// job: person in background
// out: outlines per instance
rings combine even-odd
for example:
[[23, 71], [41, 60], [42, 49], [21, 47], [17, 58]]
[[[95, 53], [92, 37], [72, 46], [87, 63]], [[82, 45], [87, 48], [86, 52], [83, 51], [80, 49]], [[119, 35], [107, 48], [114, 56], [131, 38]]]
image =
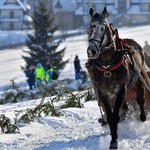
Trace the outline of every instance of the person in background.
[[84, 84], [85, 83], [87, 79], [87, 75], [86, 71], [81, 71], [82, 84]]
[[44, 80], [45, 80], [45, 70], [42, 65], [41, 63], [38, 63], [36, 66], [34, 73], [35, 74], [35, 78], [36, 86], [37, 88], [41, 86], [42, 85]]
[[24, 71], [27, 78], [27, 80], [30, 90], [32, 90], [36, 88], [35, 83], [35, 73], [34, 75], [35, 66], [32, 65], [32, 66], [26, 68], [25, 71]]
[[77, 80], [81, 80], [81, 73], [82, 67], [81, 69], [80, 61], [78, 55], [76, 55], [74, 61], [75, 75], [75, 79]]
[[52, 79], [53, 71], [54, 71], [52, 67], [50, 66], [49, 66], [46, 72], [46, 79], [45, 77], [46, 83], [52, 82], [54, 80]]
[[145, 44], [143, 48], [145, 55], [146, 55], [150, 56], [150, 46], [146, 40], [145, 43]]

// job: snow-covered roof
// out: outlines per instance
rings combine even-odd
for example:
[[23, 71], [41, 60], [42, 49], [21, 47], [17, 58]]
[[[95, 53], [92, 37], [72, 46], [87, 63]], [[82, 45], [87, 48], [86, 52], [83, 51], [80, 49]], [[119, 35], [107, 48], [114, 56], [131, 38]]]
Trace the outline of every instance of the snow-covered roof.
[[21, 7], [13, 4], [9, 4], [11, 5], [0, 6], [0, 9], [7, 10], [8, 9], [12, 10], [13, 9], [18, 9], [16, 10], [21, 9], [23, 9]]
[[114, 3], [114, 0], [106, 0], [106, 3]]
[[4, 4], [5, 0], [0, 0], [0, 6], [2, 6]]
[[76, 10], [75, 14], [78, 15], [82, 15], [86, 13], [83, 11], [83, 6], [82, 5]]
[[[54, 7], [56, 11], [61, 11], [70, 12], [74, 12], [75, 10], [76, 4], [75, 6], [75, 1], [71, 0], [59, 0], [55, 0], [53, 4], [53, 8]], [[59, 1], [60, 5], [61, 3], [62, 8], [60, 9], [58, 9], [55, 7], [58, 2]]]
[[102, 0], [92, 0], [91, 3], [104, 3], [104, 1]]
[[131, 7], [127, 12], [127, 14], [150, 14], [150, 12], [148, 11], [142, 11], [140, 10], [140, 6], [138, 5], [135, 5], [131, 6]]
[[25, 11], [30, 8], [29, 7], [27, 4], [27, 0], [24, 0], [22, 3], [20, 0], [16, 0], [16, 2], [20, 5], [10, 4], [4, 5], [6, 1], [7, 0], [0, 0], [0, 9], [23, 9]]
[[32, 22], [32, 20], [31, 16], [27, 15], [25, 15], [23, 19], [26, 21]]
[[147, 2], [145, 3], [150, 2], [150, 0], [131, 0], [131, 3], [144, 3]]
[[146, 3], [144, 2], [149, 3], [150, 1], [150, 0], [141, 0], [142, 3]]
[[25, 11], [26, 11], [26, 7], [24, 6], [22, 2], [19, 1], [21, 0], [16, 0], [23, 9]]
[[131, 3], [140, 3], [141, 0], [131, 0]]

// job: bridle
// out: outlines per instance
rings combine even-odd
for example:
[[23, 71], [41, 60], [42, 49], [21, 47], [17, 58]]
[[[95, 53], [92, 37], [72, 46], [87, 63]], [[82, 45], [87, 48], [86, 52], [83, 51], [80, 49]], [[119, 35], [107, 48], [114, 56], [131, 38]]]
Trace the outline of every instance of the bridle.
[[[102, 45], [104, 42], [105, 37], [106, 33], [106, 26], [108, 26], [108, 21], [105, 19], [103, 19], [101, 17], [97, 18], [95, 20], [95, 18], [90, 21], [96, 21], [103, 22], [100, 24], [105, 25], [105, 29], [103, 34], [100, 39], [101, 40], [94, 39], [96, 38], [91, 38], [89, 41], [89, 43], [91, 43], [95, 46], [97, 53], [97, 55], [95, 54], [96, 55], [91, 58], [89, 59], [97, 59], [99, 57], [100, 53], [101, 53], [107, 49], [109, 49], [107, 48], [111, 46], [115, 43], [112, 42], [108, 47], [103, 47]], [[88, 33], [89, 35], [92, 33]], [[97, 41], [98, 44], [96, 44]], [[93, 32], [92, 30], [91, 32]]]
[[[111, 71], [112, 71], [120, 67], [124, 62], [124, 50], [122, 40], [120, 43], [121, 46], [119, 47], [117, 47], [115, 41], [114, 41], [112, 36], [115, 34], [116, 35], [115, 33], [111, 35], [110, 36], [110, 37], [108, 37], [109, 31], [113, 33], [113, 30], [109, 24], [109, 23], [104, 21], [104, 22], [101, 23], [101, 25], [105, 25], [104, 31], [103, 34], [99, 40], [94, 38], [91, 38], [89, 41], [89, 43], [92, 43], [96, 49], [96, 54], [92, 54], [94, 55], [88, 60], [91, 60], [93, 64], [99, 71], [104, 73], [104, 77], [109, 78], [111, 77]], [[112, 48], [116, 51], [114, 56], [112, 57], [114, 58], [109, 61], [104, 63], [105, 62], [101, 62], [97, 61], [97, 59], [101, 53], [107, 50], [113, 49]], [[106, 35], [108, 41], [111, 36], [112, 40], [110, 43], [110, 41], [105, 43], [105, 45], [103, 45], [105, 38]], [[94, 21], [99, 21], [95, 19]], [[96, 29], [95, 33], [97, 31]], [[108, 34], [107, 32], [108, 29]], [[97, 42], [98, 44], [95, 43]]]

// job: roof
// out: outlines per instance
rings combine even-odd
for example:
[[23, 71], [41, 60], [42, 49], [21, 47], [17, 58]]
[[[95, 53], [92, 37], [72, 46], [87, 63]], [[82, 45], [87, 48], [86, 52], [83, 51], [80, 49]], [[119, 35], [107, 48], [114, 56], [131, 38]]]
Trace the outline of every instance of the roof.
[[63, 8], [62, 5], [59, 0], [58, 0], [55, 6], [55, 8], [59, 8], [57, 9], [62, 8]]
[[22, 2], [19, 0], [14, 0], [20, 5], [10, 4], [5, 5], [3, 4], [7, 1], [5, 0], [0, 0], [0, 9], [23, 9], [25, 11], [30, 8], [28, 7], [27, 3], [27, 0], [25, 0]]
[[[55, 8], [55, 11], [61, 11], [70, 12], [74, 12], [75, 10], [76, 4], [75, 6], [75, 1], [71, 0], [55, 0], [53, 4], [53, 8]], [[59, 5], [59, 9], [58, 7]]]

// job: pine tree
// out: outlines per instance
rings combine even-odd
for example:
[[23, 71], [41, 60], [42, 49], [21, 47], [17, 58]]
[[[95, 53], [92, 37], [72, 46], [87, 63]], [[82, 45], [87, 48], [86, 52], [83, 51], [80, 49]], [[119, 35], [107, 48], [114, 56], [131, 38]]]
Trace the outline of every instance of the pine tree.
[[63, 69], [66, 64], [69, 60], [65, 60], [65, 61], [62, 60], [65, 52], [65, 47], [59, 51], [58, 48], [62, 41], [61, 39], [56, 42], [54, 41], [54, 37], [53, 35], [54, 33], [58, 28], [57, 24], [56, 26], [55, 18], [52, 8], [48, 9], [43, 1], [40, 1], [39, 4], [35, 10], [33, 14], [32, 21], [33, 19], [33, 28], [34, 30], [32, 34], [28, 34], [28, 38], [26, 42], [26, 44], [29, 49], [28, 51], [23, 51], [28, 55], [23, 56], [24, 61], [25, 59], [26, 65], [26, 66], [35, 65], [38, 63], [40, 63], [44, 66], [48, 63], [54, 67], [52, 68], [57, 68], [57, 70]]

